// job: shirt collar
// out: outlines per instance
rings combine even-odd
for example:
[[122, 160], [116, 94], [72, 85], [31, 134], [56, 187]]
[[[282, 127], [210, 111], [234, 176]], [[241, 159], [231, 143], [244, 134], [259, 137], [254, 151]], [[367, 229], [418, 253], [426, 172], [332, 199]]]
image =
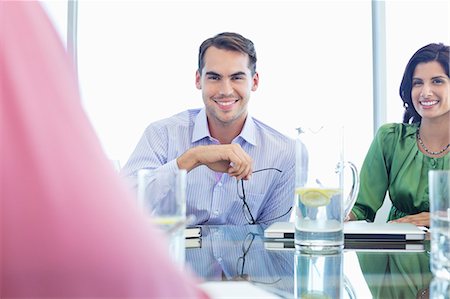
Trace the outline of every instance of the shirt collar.
[[242, 130], [238, 137], [240, 136], [242, 138], [247, 142], [251, 144], [256, 146], [257, 145], [256, 138], [256, 126], [254, 120], [250, 114], [248, 114]]
[[207, 120], [205, 108], [204, 108], [200, 110], [195, 119], [193, 133], [192, 137], [192, 141], [193, 143], [202, 139], [206, 137], [210, 137], [210, 134], [209, 129], [207, 124]]
[[[208, 126], [205, 108], [202, 108], [196, 117], [195, 120], [192, 138], [193, 143], [202, 139], [206, 137], [211, 137]], [[240, 137], [249, 143], [253, 145], [257, 145], [256, 138], [256, 128], [255, 123], [252, 117], [248, 114], [243, 128], [241, 132], [237, 138]]]
[[407, 137], [413, 137], [415, 142], [416, 135], [418, 130], [420, 126], [420, 124], [418, 123], [412, 123], [414, 124], [409, 124], [405, 126], [404, 125], [405, 129], [404, 136]]

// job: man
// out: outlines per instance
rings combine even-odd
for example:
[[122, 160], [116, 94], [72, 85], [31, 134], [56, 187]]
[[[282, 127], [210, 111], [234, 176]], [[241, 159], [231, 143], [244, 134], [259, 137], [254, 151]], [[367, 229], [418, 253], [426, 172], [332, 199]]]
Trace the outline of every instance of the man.
[[175, 173], [179, 169], [187, 169], [187, 214], [195, 214], [198, 224], [243, 224], [267, 223], [288, 219], [294, 196], [295, 158], [295, 142], [248, 115], [248, 104], [251, 92], [258, 90], [259, 76], [256, 70], [256, 54], [253, 42], [238, 34], [225, 32], [208, 39], [201, 44], [199, 51], [198, 69], [196, 73], [196, 87], [201, 90], [205, 108], [189, 110], [166, 119], [155, 122], [148, 127], [123, 170], [124, 175], [135, 178], [140, 168], [155, 169], [159, 172], [167, 171]]

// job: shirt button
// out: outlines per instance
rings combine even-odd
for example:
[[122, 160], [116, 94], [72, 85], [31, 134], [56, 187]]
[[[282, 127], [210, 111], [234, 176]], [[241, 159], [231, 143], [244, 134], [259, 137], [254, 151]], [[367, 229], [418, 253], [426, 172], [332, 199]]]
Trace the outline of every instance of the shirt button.
[[220, 187], [223, 185], [222, 182], [219, 182], [218, 185]]
[[220, 264], [221, 263], [223, 259], [220, 257], [218, 257], [217, 260]]
[[433, 157], [433, 159], [431, 159], [431, 165], [434, 169], [436, 166], [436, 161]]
[[213, 213], [214, 216], [218, 216], [219, 215], [219, 211], [217, 210], [216, 209]]

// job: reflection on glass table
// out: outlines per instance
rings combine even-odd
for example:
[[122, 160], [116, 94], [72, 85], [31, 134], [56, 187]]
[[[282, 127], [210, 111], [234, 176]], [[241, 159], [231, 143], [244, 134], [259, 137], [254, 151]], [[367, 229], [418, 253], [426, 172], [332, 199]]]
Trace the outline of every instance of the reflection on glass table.
[[415, 253], [411, 252], [383, 254], [384, 253], [368, 253], [364, 252], [358, 253], [359, 262], [362, 272], [374, 298], [415, 298], [423, 293], [429, 286], [432, 279], [432, 275], [430, 269], [430, 260], [429, 251]]
[[258, 225], [247, 225], [243, 226], [203, 226], [201, 248], [190, 248], [186, 250], [186, 261], [189, 267], [199, 276], [207, 281], [218, 281], [245, 280], [255, 284], [264, 288], [270, 288], [288, 294], [293, 294], [293, 285], [294, 265], [292, 252], [284, 251], [267, 251], [264, 247], [263, 229]]
[[265, 247], [262, 226], [256, 225], [232, 226], [202, 226], [201, 248], [186, 248], [186, 263], [197, 275], [207, 281], [218, 281], [245, 280], [285, 298], [304, 298], [308, 294], [313, 297], [320, 294], [320, 298], [423, 298], [420, 294], [428, 295], [432, 276], [429, 265], [429, 241], [424, 241], [424, 251], [396, 250], [373, 250], [346, 249], [341, 253], [326, 256], [314, 255], [301, 255], [292, 248], [281, 247], [269, 249]]

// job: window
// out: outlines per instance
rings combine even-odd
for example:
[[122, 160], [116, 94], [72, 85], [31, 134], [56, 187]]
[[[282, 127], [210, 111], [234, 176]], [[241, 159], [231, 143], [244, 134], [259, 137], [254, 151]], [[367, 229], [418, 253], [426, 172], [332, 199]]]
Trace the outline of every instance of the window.
[[386, 57], [387, 83], [387, 122], [402, 122], [403, 112], [403, 104], [399, 95], [399, 88], [404, 70], [410, 57], [420, 48], [430, 43], [436, 43], [441, 42], [447, 45], [450, 45], [450, 2], [446, 0], [434, 1], [398, 1], [388, 1], [386, 4], [386, 37], [387, 53]]
[[372, 138], [372, 77], [371, 2], [366, 1], [143, 1], [79, 2], [78, 39], [79, 73], [84, 105], [103, 144], [107, 155], [124, 163], [128, 158], [146, 126], [153, 121], [175, 114], [185, 109], [203, 106], [201, 95], [194, 85], [198, 48], [202, 40], [224, 31], [236, 31], [251, 39], [255, 44], [258, 57], [257, 69], [260, 75], [260, 87], [251, 97], [249, 110], [252, 115], [289, 136], [296, 137], [295, 127], [309, 123], [322, 121], [345, 124], [346, 129], [347, 155], [360, 165]]

